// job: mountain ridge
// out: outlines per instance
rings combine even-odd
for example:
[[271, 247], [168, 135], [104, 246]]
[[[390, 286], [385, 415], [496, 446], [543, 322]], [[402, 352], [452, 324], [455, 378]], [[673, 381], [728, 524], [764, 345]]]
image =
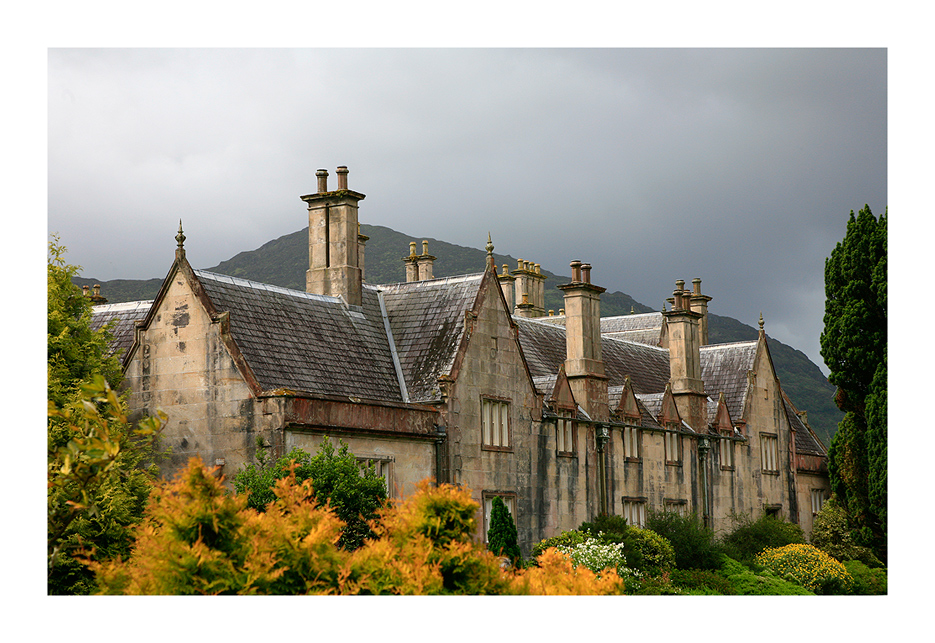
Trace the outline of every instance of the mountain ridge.
[[[487, 256], [484, 250], [460, 246], [437, 239], [407, 235], [383, 226], [360, 224], [361, 233], [370, 237], [365, 246], [365, 282], [379, 284], [405, 281], [404, 255], [408, 255], [409, 241], [417, 241], [419, 250], [423, 239], [429, 241], [429, 252], [437, 258], [433, 266], [434, 277], [482, 272]], [[817, 367], [804, 353], [768, 336], [771, 356], [784, 389], [800, 411], [807, 411], [809, 424], [827, 447], [842, 415], [833, 402], [834, 388]], [[230, 259], [208, 269], [213, 272], [304, 291], [308, 257], [308, 227], [267, 242], [255, 250], [241, 252]], [[163, 279], [103, 281], [77, 277], [73, 280], [78, 286], [100, 284], [109, 304], [154, 298]], [[759, 331], [733, 318], [709, 312], [709, 344], [755, 340]], [[615, 316], [659, 310], [642, 304], [623, 292], [604, 292], [601, 297], [602, 316]], [[547, 279], [545, 291], [545, 309], [559, 311], [564, 305], [561, 291], [551, 286], [568, 280], [542, 269]], [[494, 252], [495, 265], [515, 268], [518, 258]]]

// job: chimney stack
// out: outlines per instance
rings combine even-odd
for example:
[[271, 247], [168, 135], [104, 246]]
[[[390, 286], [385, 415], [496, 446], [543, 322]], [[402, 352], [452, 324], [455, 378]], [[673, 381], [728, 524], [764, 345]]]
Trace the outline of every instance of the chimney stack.
[[360, 257], [361, 236], [359, 232], [358, 203], [365, 198], [363, 194], [347, 189], [347, 168], [342, 166], [338, 168], [339, 191], [329, 192], [327, 186], [328, 170], [321, 169], [316, 172], [318, 180], [318, 193], [299, 197], [308, 204], [309, 220], [309, 268], [306, 279], [306, 290], [310, 293], [340, 297], [349, 305], [360, 306], [363, 272]]
[[433, 263], [436, 258], [428, 253], [428, 240], [422, 240], [423, 253], [418, 258], [418, 273], [420, 281], [433, 279]]
[[692, 293], [684, 289], [684, 280], [678, 280], [671, 301], [673, 305], [671, 310], [662, 313], [666, 321], [670, 368], [670, 385], [680, 414], [694, 430], [702, 430], [706, 423], [706, 397], [701, 372], [700, 348], [701, 344], [700, 331], [700, 322], [702, 314], [691, 309]]
[[[607, 383], [602, 356], [600, 326], [600, 296], [606, 289], [590, 283], [590, 265], [576, 260], [570, 263], [572, 270], [572, 282], [557, 287], [564, 292], [566, 347], [565, 373], [576, 401], [581, 405], [592, 419], [605, 420], [609, 418]], [[586, 281], [581, 280], [584, 274]]]
[[508, 307], [511, 305], [515, 305], [514, 292], [514, 283], [516, 279], [515, 277], [509, 274], [509, 269], [507, 264], [502, 264], [502, 273], [497, 275], [497, 276], [503, 295]]

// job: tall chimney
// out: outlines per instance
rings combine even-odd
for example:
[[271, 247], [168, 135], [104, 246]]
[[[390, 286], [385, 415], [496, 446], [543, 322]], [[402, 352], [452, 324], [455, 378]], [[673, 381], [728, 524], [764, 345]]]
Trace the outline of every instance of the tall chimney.
[[412, 282], [419, 281], [419, 275], [418, 256], [416, 253], [416, 242], [413, 241], [409, 243], [410, 248], [408, 257], [403, 257], [406, 269], [406, 282]]
[[691, 291], [684, 291], [684, 280], [678, 280], [673, 295], [673, 308], [662, 313], [666, 320], [670, 366], [670, 385], [680, 414], [695, 431], [702, 430], [706, 423], [706, 397], [701, 372], [700, 347], [700, 322], [702, 314], [691, 309]]
[[699, 340], [700, 346], [704, 346], [708, 345], [708, 303], [713, 298], [702, 294], [701, 289], [701, 278], [696, 278], [692, 280], [693, 288], [690, 298], [690, 302], [691, 310], [702, 315], [699, 321]]
[[423, 253], [417, 257], [418, 273], [418, 278], [420, 281], [433, 279], [433, 263], [436, 258], [428, 253], [428, 240], [422, 240]]
[[507, 312], [513, 313], [512, 308], [515, 304], [513, 291], [514, 283], [516, 278], [509, 274], [508, 264], [503, 264], [502, 269], [502, 273], [497, 275], [497, 277], [507, 305], [511, 309]]
[[309, 218], [309, 268], [306, 279], [306, 290], [310, 293], [340, 297], [349, 305], [361, 306], [362, 269], [359, 263], [359, 247], [358, 202], [366, 196], [346, 188], [347, 167], [338, 168], [339, 184], [345, 186], [334, 192], [327, 191], [327, 170], [317, 170], [318, 193], [299, 197], [308, 204]]
[[[565, 372], [576, 401], [581, 405], [592, 419], [605, 420], [609, 418], [607, 383], [602, 355], [600, 327], [600, 296], [606, 289], [590, 283], [590, 265], [576, 260], [570, 263], [572, 270], [572, 279], [571, 283], [556, 286], [564, 292], [566, 348]], [[582, 271], [587, 277], [588, 281], [582, 281]]]

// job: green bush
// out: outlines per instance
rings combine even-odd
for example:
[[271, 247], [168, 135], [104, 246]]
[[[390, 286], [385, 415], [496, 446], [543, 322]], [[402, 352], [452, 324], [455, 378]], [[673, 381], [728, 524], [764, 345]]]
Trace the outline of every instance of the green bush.
[[674, 549], [676, 566], [681, 569], [715, 569], [719, 566], [721, 553], [712, 530], [702, 526], [694, 514], [684, 517], [672, 512], [651, 512], [647, 515], [646, 528], [666, 538]]
[[862, 562], [855, 560], [850, 560], [843, 563], [854, 582], [851, 593], [861, 595], [883, 595], [887, 594], [887, 574], [885, 569], [881, 568], [871, 568]]
[[585, 522], [579, 527], [579, 531], [591, 533], [593, 536], [599, 533], [608, 534], [617, 534], [623, 536], [628, 532], [629, 526], [625, 518], [621, 516], [606, 514], [601, 514], [595, 518], [593, 522]]
[[847, 513], [839, 504], [833, 496], [824, 505], [821, 511], [815, 518], [811, 535], [810, 541], [814, 546], [840, 561], [857, 560], [872, 568], [878, 568], [883, 567], [882, 562], [875, 556], [870, 548], [860, 545], [855, 541], [854, 532], [850, 526]]
[[624, 543], [624, 551], [628, 556], [632, 554], [631, 567], [639, 570], [648, 575], [655, 576], [675, 567], [675, 551], [670, 541], [652, 530], [635, 527], [630, 527], [626, 535]]
[[844, 565], [816, 547], [806, 544], [791, 544], [783, 547], [766, 549], [756, 556], [755, 563], [775, 573], [779, 576], [797, 583], [817, 594], [846, 594], [852, 592], [853, 580]]
[[806, 542], [803, 531], [799, 526], [776, 517], [765, 514], [755, 521], [746, 516], [734, 516], [735, 528], [725, 537], [721, 541], [724, 552], [731, 557], [748, 564], [752, 563], [756, 555], [768, 547], [778, 548], [786, 545]]
[[796, 583], [783, 579], [768, 571], [756, 573], [737, 561], [722, 555], [720, 572], [729, 582], [734, 594], [739, 595], [814, 595], [814, 593]]
[[258, 511], [264, 511], [267, 506], [276, 499], [274, 491], [277, 481], [286, 478], [294, 467], [296, 481], [311, 480], [315, 498], [320, 504], [328, 503], [345, 525], [339, 543], [346, 550], [358, 549], [367, 539], [375, 536], [367, 522], [376, 518], [376, 512], [386, 500], [386, 492], [384, 480], [376, 474], [372, 467], [361, 469], [355, 456], [348, 451], [348, 446], [342, 441], [338, 451], [326, 436], [314, 457], [298, 447], [271, 464], [261, 457], [258, 465], [251, 464], [237, 472], [234, 478], [234, 489], [239, 494], [247, 493], [247, 506]]

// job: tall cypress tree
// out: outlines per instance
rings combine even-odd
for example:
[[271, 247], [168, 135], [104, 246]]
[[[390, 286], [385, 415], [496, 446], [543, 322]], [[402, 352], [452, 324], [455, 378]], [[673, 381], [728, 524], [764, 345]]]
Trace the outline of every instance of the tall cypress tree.
[[863, 541], [872, 546], [884, 561], [886, 552], [887, 379], [886, 353], [887, 339], [887, 248], [886, 213], [877, 219], [866, 205], [856, 216], [851, 210], [845, 238], [838, 243], [825, 264], [826, 301], [823, 332], [820, 339], [822, 356], [830, 371], [829, 381], [837, 387], [836, 403], [846, 415], [839, 425], [829, 450], [829, 469], [833, 491], [846, 508]]
[[500, 497], [493, 497], [492, 504], [490, 526], [488, 533], [488, 549], [495, 554], [510, 558], [514, 565], [518, 565], [521, 561], [521, 554], [517, 540], [517, 531], [511, 515]]

